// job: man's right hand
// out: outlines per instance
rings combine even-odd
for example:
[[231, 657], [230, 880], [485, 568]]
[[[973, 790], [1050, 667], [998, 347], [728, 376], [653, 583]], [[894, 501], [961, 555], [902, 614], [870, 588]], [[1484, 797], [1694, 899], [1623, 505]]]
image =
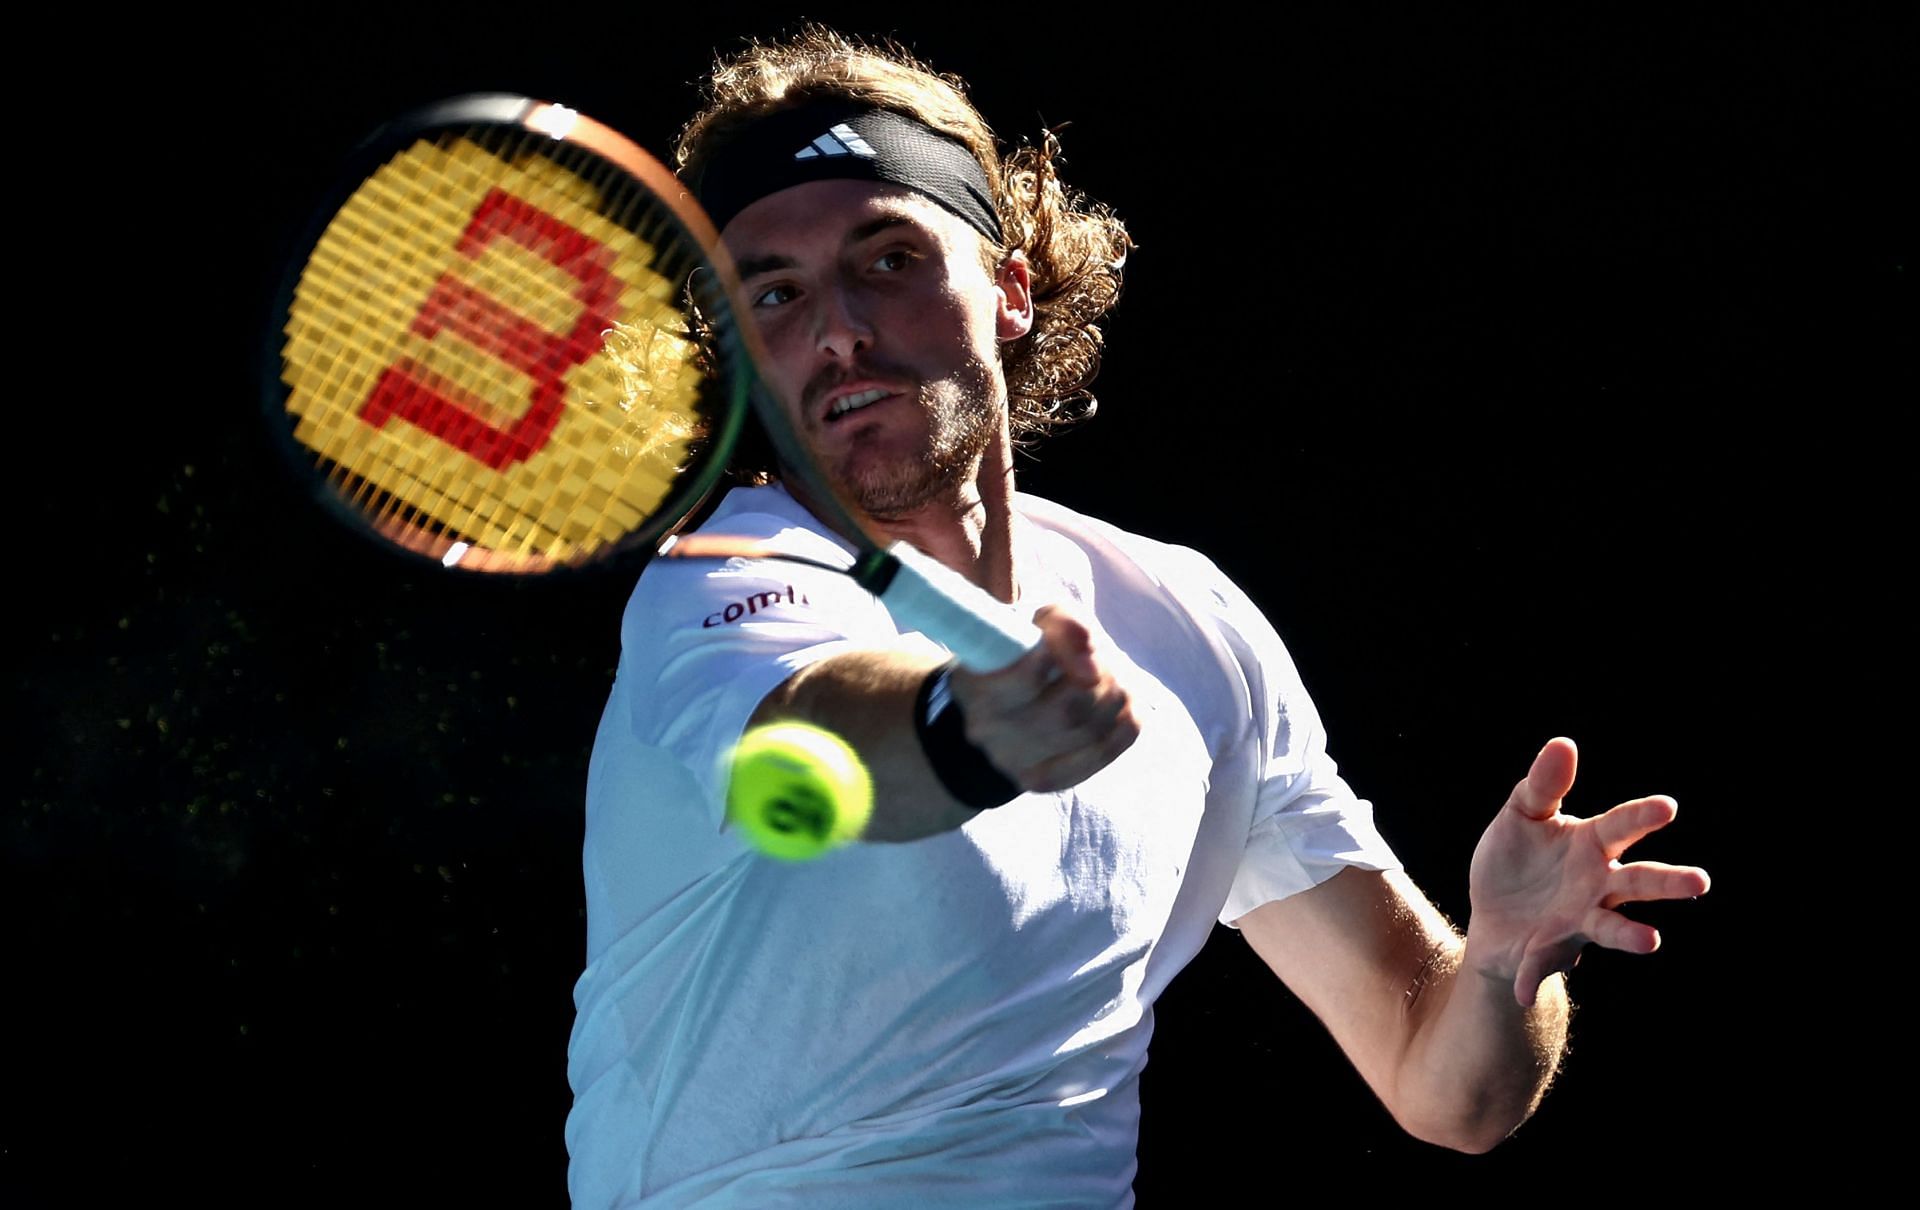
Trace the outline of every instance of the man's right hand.
[[[1090, 627], [1066, 609], [1046, 606], [1033, 617], [1043, 636], [1040, 646], [1009, 667], [993, 673], [950, 672], [949, 688], [964, 717], [966, 735], [1003, 773], [1025, 790], [1047, 792], [1075, 786], [1116, 759], [1140, 734], [1128, 694], [1101, 660]], [[954, 799], [936, 776], [922, 747], [913, 716], [919, 689], [942, 661], [923, 652], [856, 650], [830, 657], [799, 671], [761, 701], [748, 726], [795, 718], [833, 731], [853, 746], [867, 765], [874, 782], [874, 808], [862, 840], [903, 843], [961, 827], [979, 811]]]
[[1046, 605], [1032, 619], [1043, 635], [1040, 645], [1010, 667], [991, 673], [952, 672], [949, 683], [954, 698], [964, 715], [967, 738], [1023, 790], [1045, 792], [1065, 789], [1086, 780], [1126, 751], [1141, 732], [1127, 692], [1100, 659], [1089, 626], [1065, 608]]

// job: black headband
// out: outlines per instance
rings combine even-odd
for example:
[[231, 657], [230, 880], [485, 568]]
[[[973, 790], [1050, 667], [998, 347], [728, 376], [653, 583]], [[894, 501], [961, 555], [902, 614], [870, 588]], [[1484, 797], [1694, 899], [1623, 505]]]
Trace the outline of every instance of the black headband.
[[819, 180], [848, 179], [879, 181], [910, 188], [949, 210], [997, 245], [1004, 240], [986, 171], [964, 145], [907, 116], [841, 99], [820, 99], [774, 113], [751, 124], [716, 150], [693, 188], [718, 230], [756, 201], [787, 188]]

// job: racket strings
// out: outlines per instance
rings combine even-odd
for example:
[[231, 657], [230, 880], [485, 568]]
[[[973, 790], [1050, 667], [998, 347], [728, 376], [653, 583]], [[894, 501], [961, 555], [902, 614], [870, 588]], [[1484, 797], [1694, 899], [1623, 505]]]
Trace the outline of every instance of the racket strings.
[[[686, 350], [684, 316], [660, 298], [658, 308], [622, 323], [618, 320], [600, 336], [616, 369], [621, 372], [621, 389], [613, 405], [620, 414], [615, 419], [623, 434], [618, 449], [635, 462], [667, 447], [686, 449], [699, 426], [693, 414], [681, 410], [685, 402], [673, 395], [674, 378], [691, 364]], [[620, 168], [600, 157], [581, 153], [593, 168], [587, 176], [601, 193], [608, 216], [618, 228], [633, 232], [640, 245], [650, 250], [657, 279], [673, 290], [683, 274], [678, 264], [686, 255], [686, 243], [648, 192], [635, 187]], [[635, 334], [644, 324], [650, 331], [639, 374], [633, 372], [621, 344], [638, 345]], [[683, 348], [676, 357], [662, 345], [662, 341], [679, 340]], [[603, 500], [603, 518], [618, 500], [609, 493]]]
[[[419, 448], [414, 446], [412, 459], [407, 458], [408, 447], [397, 442], [373, 440], [361, 450], [376, 460], [388, 462], [405, 477], [417, 480], [410, 490], [404, 488], [397, 494], [384, 493], [375, 487], [365, 459], [345, 459], [340, 464], [347, 473], [355, 475], [363, 486], [353, 494], [354, 502], [362, 508], [373, 509], [373, 498], [382, 498], [385, 504], [374, 517], [375, 522], [384, 526], [391, 522], [410, 523], [418, 519], [418, 505], [408, 502], [408, 498], [419, 499], [421, 483]], [[439, 486], [429, 480], [424, 483], [427, 495], [434, 495]], [[419, 288], [415, 282], [412, 289], [402, 288], [401, 293], [416, 294]], [[380, 429], [374, 431], [390, 438], [391, 430]], [[457, 374], [451, 379], [455, 385], [464, 385]], [[365, 266], [355, 266], [363, 276]], [[398, 448], [382, 450], [382, 445]]]
[[[570, 497], [562, 501], [559, 492], [584, 490], [576, 470], [582, 459], [577, 449], [574, 456], [551, 463], [556, 473], [542, 478], [521, 497], [509, 480], [462, 473], [464, 468], [456, 457], [443, 460], [442, 468], [450, 489], [466, 489], [456, 500], [462, 513], [487, 519], [504, 535], [491, 546], [500, 553], [526, 557], [569, 537], [564, 519], [577, 515]], [[565, 321], [564, 315], [536, 312], [530, 315], [532, 331], [510, 332], [515, 347], [505, 350], [496, 365], [516, 361], [526, 365], [536, 364], [547, 351], [537, 347], [540, 337], [534, 334], [556, 331]], [[508, 164], [522, 165], [533, 151], [534, 138], [519, 132], [502, 147], [494, 149]], [[511, 284], [476, 273], [477, 285], [491, 296], [508, 297]], [[579, 410], [580, 418], [600, 424], [602, 416], [589, 407]], [[542, 301], [521, 290], [511, 292], [523, 306]], [[457, 385], [479, 397], [478, 383], [460, 380]], [[581, 425], [555, 435], [562, 442], [581, 432]], [[549, 291], [545, 300], [550, 312], [556, 291]]]
[[[341, 237], [324, 245], [344, 250], [335, 284], [341, 287], [376, 282], [388, 298], [405, 299], [424, 297], [440, 269], [430, 257], [414, 254], [415, 234], [388, 227], [396, 216], [415, 215], [415, 227], [450, 227], [461, 219], [443, 199], [444, 173], [430, 176], [420, 171], [418, 157], [396, 157], [388, 171], [372, 176], [334, 222]], [[444, 495], [444, 485], [432, 474], [431, 447], [406, 440], [398, 427], [350, 426], [357, 440], [346, 443], [347, 454], [333, 464], [349, 482], [336, 484], [337, 491], [352, 486], [347, 499], [380, 530], [395, 538], [414, 528], [424, 528], [427, 542], [447, 532], [449, 504], [423, 505]], [[412, 317], [389, 313], [371, 324], [344, 305], [330, 313], [349, 341], [355, 332], [405, 333]], [[364, 399], [369, 383], [334, 381], [323, 390], [329, 400]], [[336, 364], [345, 372], [364, 373], [365, 364], [392, 365], [397, 351], [389, 347], [360, 363], [342, 357]]]
[[[551, 545], [560, 527], [543, 525], [542, 521], [569, 516], [569, 509], [556, 508], [553, 495], [567, 483], [561, 476], [571, 467], [556, 466], [556, 474], [540, 479], [523, 502], [510, 485], [480, 475], [464, 475], [457, 459], [446, 459], [445, 470], [449, 476], [457, 476], [468, 493], [459, 502], [470, 515], [483, 516], [497, 524], [507, 537], [493, 548], [511, 555], [526, 555], [538, 546]], [[521, 132], [496, 152], [508, 163], [519, 165], [530, 151], [530, 138]], [[529, 332], [519, 331], [519, 361], [531, 364], [537, 360], [540, 351], [528, 346], [533, 338]], [[529, 317], [541, 331], [550, 331], [556, 326], [550, 316], [536, 314]], [[501, 282], [485, 282], [489, 293], [498, 296], [509, 287]], [[599, 417], [587, 408], [581, 414], [597, 421]], [[533, 492], [545, 488], [545, 496], [534, 497]]]
[[[700, 257], [669, 214], [604, 157], [523, 132], [511, 139], [468, 136], [489, 158], [463, 161], [455, 138], [438, 141], [439, 156], [399, 156], [344, 207], [314, 256], [288, 326], [289, 344], [317, 346], [315, 355], [288, 355], [287, 383], [308, 406], [300, 422], [324, 434], [302, 439], [337, 492], [375, 528], [430, 552], [473, 541], [511, 560], [566, 560], [640, 529], [673, 491], [716, 407], [699, 379], [690, 318], [674, 304], [678, 282]], [[446, 280], [448, 231], [465, 231], [470, 217], [455, 200], [494, 187], [571, 202], [543, 239], [572, 241], [568, 259], [536, 239], [489, 264], [485, 255], [458, 266], [469, 298], [502, 301], [441, 318], [453, 341], [418, 340], [419, 313], [406, 314], [407, 301], [428, 297]], [[471, 454], [476, 443], [499, 452], [503, 419], [526, 412], [529, 374], [540, 370], [548, 394], [578, 392], [535, 453], [482, 472]], [[457, 416], [423, 413], [439, 430], [422, 440], [415, 424], [359, 423], [376, 369], [408, 377], [394, 406], [415, 406], [423, 395], [469, 401]], [[639, 394], [609, 364], [634, 351], [607, 348], [612, 333], [645, 333]], [[503, 309], [527, 317], [525, 325], [503, 325], [492, 319]], [[597, 300], [586, 276], [605, 270]]]
[[[603, 343], [615, 332], [632, 331], [643, 322], [657, 337], [650, 343], [648, 368], [641, 378], [658, 392], [636, 416], [632, 374], [624, 374], [613, 404], [619, 416], [598, 409], [596, 419], [612, 422], [621, 434], [613, 449], [631, 465], [666, 450], [683, 451], [697, 426], [683, 379], [689, 359], [686, 352], [662, 357], [661, 336], [671, 340], [684, 330], [684, 319], [668, 302], [681, 272], [677, 262], [685, 257], [685, 241], [650, 195], [634, 186], [619, 167], [589, 152], [569, 148], [569, 156], [589, 166], [587, 172], [572, 168], [602, 200], [602, 210], [617, 228], [634, 233], [638, 243], [651, 256], [650, 308], [644, 308], [625, 325], [618, 320], [597, 335]], [[620, 531], [631, 529], [640, 517], [620, 508], [622, 498], [612, 490], [601, 490], [596, 500], [583, 498], [582, 503], [595, 509], [595, 521], [609, 521]], [[611, 350], [607, 352], [617, 368], [622, 368], [620, 358]], [[662, 495], [672, 484], [661, 482]]]

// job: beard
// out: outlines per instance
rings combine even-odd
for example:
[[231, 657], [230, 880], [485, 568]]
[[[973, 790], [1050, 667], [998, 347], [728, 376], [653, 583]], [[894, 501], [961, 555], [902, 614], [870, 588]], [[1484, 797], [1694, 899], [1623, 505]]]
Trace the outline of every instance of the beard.
[[1005, 409], [1004, 388], [989, 365], [977, 358], [952, 376], [917, 386], [915, 404], [925, 418], [926, 436], [922, 447], [909, 456], [887, 447], [884, 436], [876, 436], [876, 448], [859, 439], [820, 468], [845, 500], [868, 517], [880, 521], [904, 518], [942, 499], [957, 500], [976, 475], [986, 449], [999, 426]]
[[991, 401], [943, 383], [941, 387], [922, 387], [920, 403], [928, 422], [928, 440], [920, 458], [876, 458], [856, 447], [845, 454], [834, 471], [835, 482], [865, 515], [883, 521], [907, 516], [939, 500], [958, 497], [962, 485], [973, 480], [992, 435], [997, 410]]

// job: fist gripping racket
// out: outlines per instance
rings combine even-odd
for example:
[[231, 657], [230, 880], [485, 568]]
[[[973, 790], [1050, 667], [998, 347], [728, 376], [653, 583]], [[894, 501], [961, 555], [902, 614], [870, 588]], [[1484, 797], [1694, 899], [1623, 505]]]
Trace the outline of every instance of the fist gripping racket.
[[1038, 630], [1002, 603], [904, 542], [884, 549], [853, 518], [755, 376], [756, 335], [737, 313], [738, 280], [710, 222], [667, 169], [618, 133], [565, 107], [502, 94], [451, 100], [389, 124], [361, 149], [285, 289], [275, 317], [277, 352], [268, 375], [268, 414], [332, 511], [356, 527], [415, 555], [467, 572], [534, 574], [593, 563], [643, 545], [690, 557], [780, 557], [754, 543], [703, 533], [675, 544], [674, 531], [715, 487], [750, 409], [833, 528], [857, 545], [848, 574], [884, 600], [904, 626], [929, 634], [977, 671], [1005, 667], [1038, 642]]

